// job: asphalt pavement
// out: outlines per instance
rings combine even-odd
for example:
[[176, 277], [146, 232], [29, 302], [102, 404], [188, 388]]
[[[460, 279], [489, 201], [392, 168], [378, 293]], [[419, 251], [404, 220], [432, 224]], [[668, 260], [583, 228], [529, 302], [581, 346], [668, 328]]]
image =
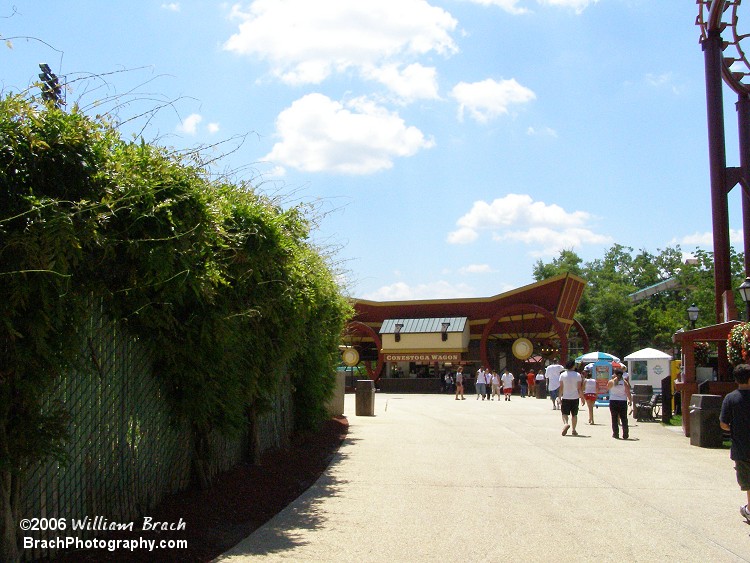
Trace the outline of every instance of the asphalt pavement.
[[630, 440], [613, 439], [608, 409], [595, 409], [595, 426], [587, 425], [587, 414], [581, 411], [577, 436], [561, 436], [562, 419], [549, 400], [514, 397], [509, 401], [456, 400], [450, 395], [375, 394], [375, 416], [356, 416], [354, 395], [346, 396], [345, 412], [350, 424], [347, 438], [322, 477], [287, 508], [217, 560], [222, 563], [252, 561], [378, 562], [475, 561], [611, 561], [750, 562], [750, 527], [738, 513], [745, 496], [738, 488], [728, 450], [693, 447], [680, 429], [655, 422], [631, 422]]

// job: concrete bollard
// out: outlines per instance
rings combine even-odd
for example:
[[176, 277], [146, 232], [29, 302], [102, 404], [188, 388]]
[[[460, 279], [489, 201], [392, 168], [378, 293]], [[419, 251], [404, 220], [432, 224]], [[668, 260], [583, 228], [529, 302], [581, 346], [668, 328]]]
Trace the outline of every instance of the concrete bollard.
[[344, 415], [345, 395], [345, 383], [346, 373], [343, 371], [337, 371], [335, 376], [336, 378], [335, 383], [334, 392], [327, 405], [328, 414], [333, 417], [339, 417]]
[[355, 416], [375, 416], [375, 409], [374, 405], [375, 401], [375, 394], [374, 381], [368, 379], [364, 380], [357, 380], [355, 387]]

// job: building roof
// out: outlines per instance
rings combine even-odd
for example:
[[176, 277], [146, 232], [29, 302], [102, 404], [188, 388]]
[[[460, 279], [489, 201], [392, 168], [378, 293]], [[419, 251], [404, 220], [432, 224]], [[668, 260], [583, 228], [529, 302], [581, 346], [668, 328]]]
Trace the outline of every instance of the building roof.
[[521, 335], [541, 338], [554, 334], [554, 328], [549, 319], [530, 308], [524, 309], [525, 305], [532, 304], [546, 310], [559, 322], [566, 326], [571, 325], [586, 283], [582, 278], [571, 274], [563, 274], [504, 293], [484, 298], [476, 298], [400, 301], [375, 301], [355, 299], [353, 303], [356, 313], [354, 320], [366, 324], [378, 332], [386, 320], [430, 318], [467, 318], [472, 337], [480, 337], [485, 325], [498, 311], [511, 309], [515, 312], [500, 319], [494, 334], [502, 338], [515, 338]]
[[452, 333], [463, 332], [467, 321], [467, 317], [441, 317], [437, 318], [411, 318], [389, 319], [384, 320], [379, 332], [382, 334], [396, 334], [396, 325], [401, 324], [402, 326], [400, 333], [442, 333], [443, 323], [448, 323], [447, 332]]
[[667, 359], [671, 360], [672, 356], [661, 351], [651, 348], [645, 348], [630, 354], [623, 359], [626, 361], [642, 360], [653, 359]]

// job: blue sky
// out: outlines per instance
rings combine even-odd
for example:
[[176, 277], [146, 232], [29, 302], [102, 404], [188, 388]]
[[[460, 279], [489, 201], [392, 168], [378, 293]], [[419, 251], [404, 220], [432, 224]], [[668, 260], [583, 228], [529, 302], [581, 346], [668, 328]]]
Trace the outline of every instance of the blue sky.
[[[490, 296], [531, 282], [536, 260], [550, 261], [563, 249], [572, 249], [586, 261], [598, 258], [615, 243], [655, 252], [678, 243], [686, 251], [712, 247], [703, 60], [694, 1], [668, 0], [262, 0], [240, 3], [134, 1], [127, 2], [19, 0], [0, 4], [0, 36], [7, 42], [0, 55], [0, 90], [20, 92], [37, 82], [38, 63], [45, 62], [67, 83], [66, 102], [113, 116], [125, 136], [136, 135], [179, 149], [218, 144], [209, 154], [229, 153], [213, 169], [251, 183], [289, 205], [301, 201], [314, 204], [322, 220], [314, 236], [344, 271], [344, 285], [351, 296], [380, 300]], [[734, 95], [724, 90], [729, 166], [738, 163]], [[739, 250], [742, 224], [738, 187], [729, 195], [732, 238]]]

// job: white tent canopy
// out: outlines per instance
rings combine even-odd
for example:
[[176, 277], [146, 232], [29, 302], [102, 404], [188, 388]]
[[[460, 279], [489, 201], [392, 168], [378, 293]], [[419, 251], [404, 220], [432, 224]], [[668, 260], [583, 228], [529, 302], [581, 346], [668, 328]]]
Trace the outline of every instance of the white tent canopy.
[[623, 359], [626, 361], [630, 361], [664, 359], [671, 360], [672, 356], [661, 351], [651, 348], [645, 348], [630, 354]]

